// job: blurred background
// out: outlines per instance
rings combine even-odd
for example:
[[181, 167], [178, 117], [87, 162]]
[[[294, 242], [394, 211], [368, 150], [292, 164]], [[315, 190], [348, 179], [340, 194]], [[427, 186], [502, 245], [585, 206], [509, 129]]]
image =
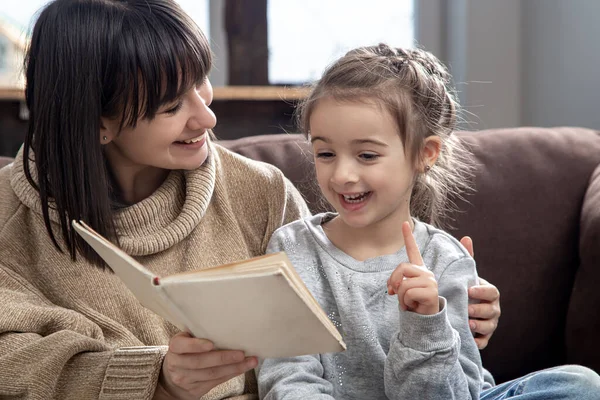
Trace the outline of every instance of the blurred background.
[[[490, 128], [522, 126], [580, 126], [600, 129], [600, 79], [597, 72], [600, 68], [600, 54], [598, 50], [600, 1], [590, 0], [232, 0], [178, 0], [180, 4], [197, 22], [209, 38], [216, 58], [211, 77], [215, 90], [214, 110], [219, 120], [214, 132], [222, 139], [295, 130], [292, 120], [294, 103], [306, 93], [303, 85], [317, 79], [329, 63], [353, 47], [386, 42], [396, 46], [421, 46], [435, 54], [448, 65], [454, 77], [464, 111], [462, 129], [476, 130]], [[22, 56], [36, 12], [49, 0], [0, 0], [0, 155], [13, 156], [20, 145], [27, 126], [27, 109], [23, 103]]]

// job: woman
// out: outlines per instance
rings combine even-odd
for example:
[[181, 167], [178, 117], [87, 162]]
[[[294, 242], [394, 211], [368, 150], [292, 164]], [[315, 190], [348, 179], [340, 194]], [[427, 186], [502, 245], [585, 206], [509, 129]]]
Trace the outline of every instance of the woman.
[[[30, 125], [25, 144], [14, 164], [0, 171], [0, 396], [39, 398], [200, 398], [229, 398], [255, 392], [253, 372], [257, 359], [238, 351], [217, 351], [209, 341], [190, 337], [159, 317], [144, 309], [88, 246], [70, 229], [70, 220], [82, 220], [160, 275], [208, 267], [262, 254], [275, 228], [309, 214], [299, 193], [277, 168], [237, 156], [210, 141], [216, 119], [210, 108], [212, 89], [207, 77], [211, 64], [210, 46], [199, 29], [173, 0], [56, 0], [48, 4], [36, 22], [26, 60], [26, 99], [30, 112]], [[488, 285], [477, 298], [493, 300], [479, 310], [492, 316], [477, 330], [485, 335], [480, 345], [486, 344], [499, 316], [496, 288]]]

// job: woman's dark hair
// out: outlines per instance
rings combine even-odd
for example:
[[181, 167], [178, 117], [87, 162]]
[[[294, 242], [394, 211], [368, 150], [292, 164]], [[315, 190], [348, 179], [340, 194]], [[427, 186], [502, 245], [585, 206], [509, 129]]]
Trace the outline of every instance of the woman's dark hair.
[[[30, 122], [24, 145], [23, 159], [26, 178], [39, 192], [45, 224], [51, 239], [59, 251], [63, 251], [52, 228], [50, 214], [55, 212], [59, 221], [64, 244], [74, 261], [78, 251], [89, 261], [102, 266], [102, 261], [71, 227], [70, 220], [82, 220], [102, 235], [118, 242], [111, 208], [112, 184], [100, 141], [101, 117], [113, 118], [120, 122], [120, 127], [134, 127], [139, 119], [153, 119], [161, 105], [172, 102], [207, 76], [211, 66], [211, 53], [207, 40], [195, 23], [174, 0], [54, 0], [43, 9], [34, 25], [31, 42], [25, 58], [26, 102], [30, 112]], [[31, 160], [36, 165], [34, 170], [30, 165]]]

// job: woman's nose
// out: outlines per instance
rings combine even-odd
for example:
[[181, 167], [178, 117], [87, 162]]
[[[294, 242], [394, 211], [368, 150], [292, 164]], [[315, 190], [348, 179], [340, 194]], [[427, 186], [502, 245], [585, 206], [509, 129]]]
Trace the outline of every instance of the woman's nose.
[[202, 101], [200, 102], [195, 102], [194, 106], [195, 108], [193, 113], [189, 119], [187, 125], [190, 130], [205, 130], [214, 128], [216, 124], [216, 117], [213, 111]]
[[213, 91], [209, 81], [207, 80], [198, 88], [192, 89], [189, 94], [193, 105], [193, 112], [188, 122], [188, 128], [192, 130], [205, 130], [214, 128], [216, 124], [216, 117], [214, 113], [209, 107], [213, 99]]

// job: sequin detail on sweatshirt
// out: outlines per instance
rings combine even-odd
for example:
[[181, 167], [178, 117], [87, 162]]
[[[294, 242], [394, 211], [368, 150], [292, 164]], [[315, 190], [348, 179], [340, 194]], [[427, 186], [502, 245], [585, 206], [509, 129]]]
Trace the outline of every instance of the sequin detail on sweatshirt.
[[333, 360], [335, 368], [336, 374], [336, 378], [340, 387], [344, 386], [343, 385], [344, 374], [346, 373], [346, 368], [342, 362], [342, 358], [338, 355], [336, 355]]
[[372, 326], [368, 325], [362, 325], [361, 328], [362, 332], [362, 336], [361, 339], [363, 342], [372, 343], [377, 343], [378, 341], [377, 335]]
[[337, 317], [337, 314], [334, 310], [327, 315], [328, 317], [336, 328], [340, 329], [341, 327], [342, 326]]
[[313, 273], [316, 278], [317, 281], [320, 281], [321, 278], [326, 279], [327, 279], [327, 275], [325, 270], [321, 263], [316, 262], [318, 261], [314, 261], [311, 265], [306, 268], [310, 273]]
[[295, 255], [300, 245], [295, 241], [291, 240], [289, 237], [285, 237], [283, 243], [284, 241], [283, 245], [285, 252], [291, 255]]
[[353, 291], [356, 285], [355, 278], [355, 274], [350, 274], [352, 275], [349, 275], [347, 283], [347, 288], [349, 292]]

